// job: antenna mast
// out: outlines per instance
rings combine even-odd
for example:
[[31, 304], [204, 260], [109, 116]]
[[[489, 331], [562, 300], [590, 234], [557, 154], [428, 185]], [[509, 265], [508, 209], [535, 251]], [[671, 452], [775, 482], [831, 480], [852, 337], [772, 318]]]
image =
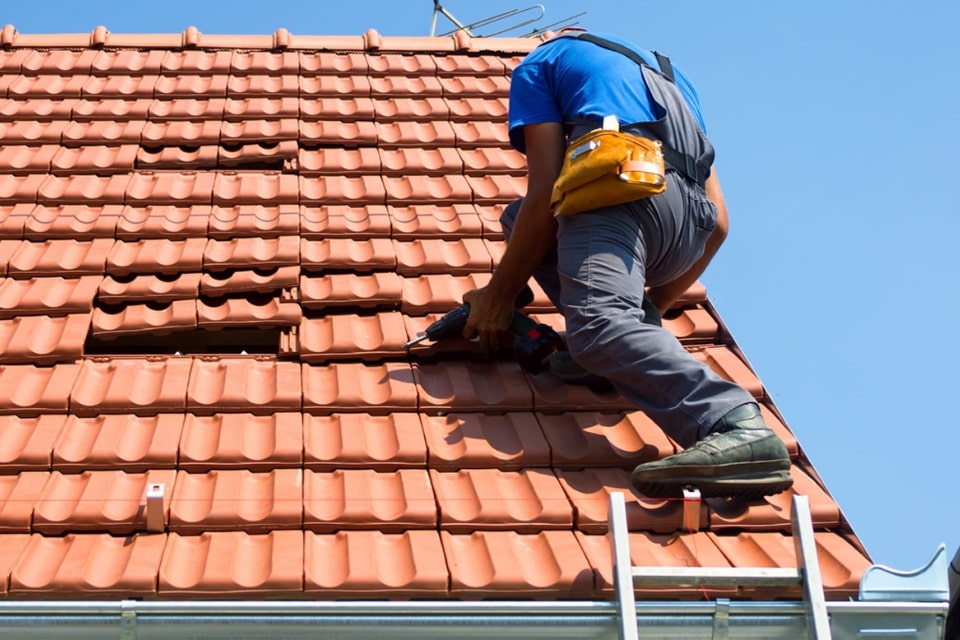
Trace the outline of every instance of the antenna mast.
[[[462, 30], [471, 37], [494, 37], [534, 24], [544, 17], [546, 10], [542, 4], [536, 4], [507, 11], [466, 24], [461, 23], [452, 13], [440, 4], [440, 0], [433, 0], [434, 7], [429, 36], [446, 36]], [[563, 28], [578, 24], [577, 19], [583, 16], [587, 12], [582, 12], [577, 14], [537, 28], [533, 28], [529, 33], [523, 34], [523, 37], [534, 37], [554, 27]], [[436, 34], [437, 20], [441, 14], [457, 28], [440, 34]], [[495, 31], [478, 35], [475, 30], [494, 25], [501, 27]], [[518, 20], [508, 26], [496, 25], [511, 18]]]

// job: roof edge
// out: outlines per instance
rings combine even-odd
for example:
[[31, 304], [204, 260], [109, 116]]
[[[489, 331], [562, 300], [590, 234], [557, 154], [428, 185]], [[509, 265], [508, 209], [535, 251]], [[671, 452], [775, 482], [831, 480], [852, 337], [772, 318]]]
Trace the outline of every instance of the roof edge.
[[289, 50], [331, 51], [400, 52], [501, 53], [527, 53], [552, 35], [550, 31], [538, 37], [488, 38], [472, 37], [462, 30], [447, 36], [384, 36], [374, 29], [369, 29], [362, 35], [348, 36], [294, 35], [285, 28], [279, 28], [273, 34], [246, 35], [203, 34], [196, 27], [190, 26], [180, 33], [158, 34], [114, 34], [102, 25], [87, 33], [59, 34], [24, 34], [17, 31], [14, 25], [6, 24], [0, 31], [0, 49], [48, 48], [139, 49], [246, 49], [283, 51]]

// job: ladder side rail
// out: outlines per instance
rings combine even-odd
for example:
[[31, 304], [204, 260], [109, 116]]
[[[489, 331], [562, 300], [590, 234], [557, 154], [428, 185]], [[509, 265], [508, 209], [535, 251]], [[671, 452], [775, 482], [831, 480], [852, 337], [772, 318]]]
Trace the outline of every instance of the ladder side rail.
[[611, 492], [609, 496], [609, 522], [608, 532], [612, 556], [614, 590], [619, 612], [619, 640], [639, 640], [639, 632], [636, 611], [636, 603], [632, 575], [632, 571], [624, 495], [620, 492]]

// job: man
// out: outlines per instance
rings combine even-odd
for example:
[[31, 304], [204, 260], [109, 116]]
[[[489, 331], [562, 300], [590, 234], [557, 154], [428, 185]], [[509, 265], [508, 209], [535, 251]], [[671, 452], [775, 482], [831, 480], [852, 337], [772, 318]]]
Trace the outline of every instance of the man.
[[[488, 286], [465, 294], [472, 310], [463, 334], [492, 349], [508, 326], [515, 296], [532, 275], [565, 317], [570, 365], [607, 380], [629, 401], [643, 411], [686, 450], [666, 458], [635, 467], [632, 484], [647, 496], [676, 496], [687, 484], [698, 488], [704, 496], [763, 496], [791, 487], [789, 456], [783, 444], [763, 421], [757, 403], [746, 390], [721, 378], [686, 352], [672, 334], [658, 326], [661, 314], [700, 276], [727, 235], [727, 211], [713, 164], [713, 149], [705, 135], [697, 94], [683, 72], [673, 67], [673, 82], [661, 72], [657, 55], [618, 38], [606, 35], [607, 45], [588, 40], [595, 35], [562, 33], [533, 50], [512, 72], [509, 123], [511, 144], [527, 156], [528, 184], [526, 196], [505, 209], [502, 220], [508, 247]], [[551, 189], [560, 171], [567, 142], [598, 126], [606, 115], [616, 115], [623, 129], [662, 141], [668, 161], [666, 192], [649, 198], [572, 215], [554, 217], [550, 209]], [[639, 54], [647, 67], [608, 47], [610, 42]]]

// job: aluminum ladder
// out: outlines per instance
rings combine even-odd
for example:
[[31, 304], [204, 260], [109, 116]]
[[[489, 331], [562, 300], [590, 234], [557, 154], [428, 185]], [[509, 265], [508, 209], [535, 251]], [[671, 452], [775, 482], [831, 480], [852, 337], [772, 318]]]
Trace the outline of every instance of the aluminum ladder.
[[[797, 558], [797, 568], [648, 567], [632, 566], [631, 562], [624, 493], [612, 492], [609, 497], [609, 534], [611, 538], [615, 595], [618, 607], [620, 640], [639, 640], [635, 593], [636, 586], [673, 586], [677, 585], [735, 587], [739, 586], [788, 587], [801, 586], [807, 607], [808, 637], [814, 640], [831, 640], [831, 632], [821, 574], [818, 560], [811, 515], [807, 496], [795, 495], [792, 501], [792, 526]], [[714, 618], [714, 640], [728, 638], [728, 601], [724, 600], [725, 608], [718, 599], [718, 608]], [[693, 513], [699, 514], [700, 496], [698, 491], [684, 490], [685, 519]]]

